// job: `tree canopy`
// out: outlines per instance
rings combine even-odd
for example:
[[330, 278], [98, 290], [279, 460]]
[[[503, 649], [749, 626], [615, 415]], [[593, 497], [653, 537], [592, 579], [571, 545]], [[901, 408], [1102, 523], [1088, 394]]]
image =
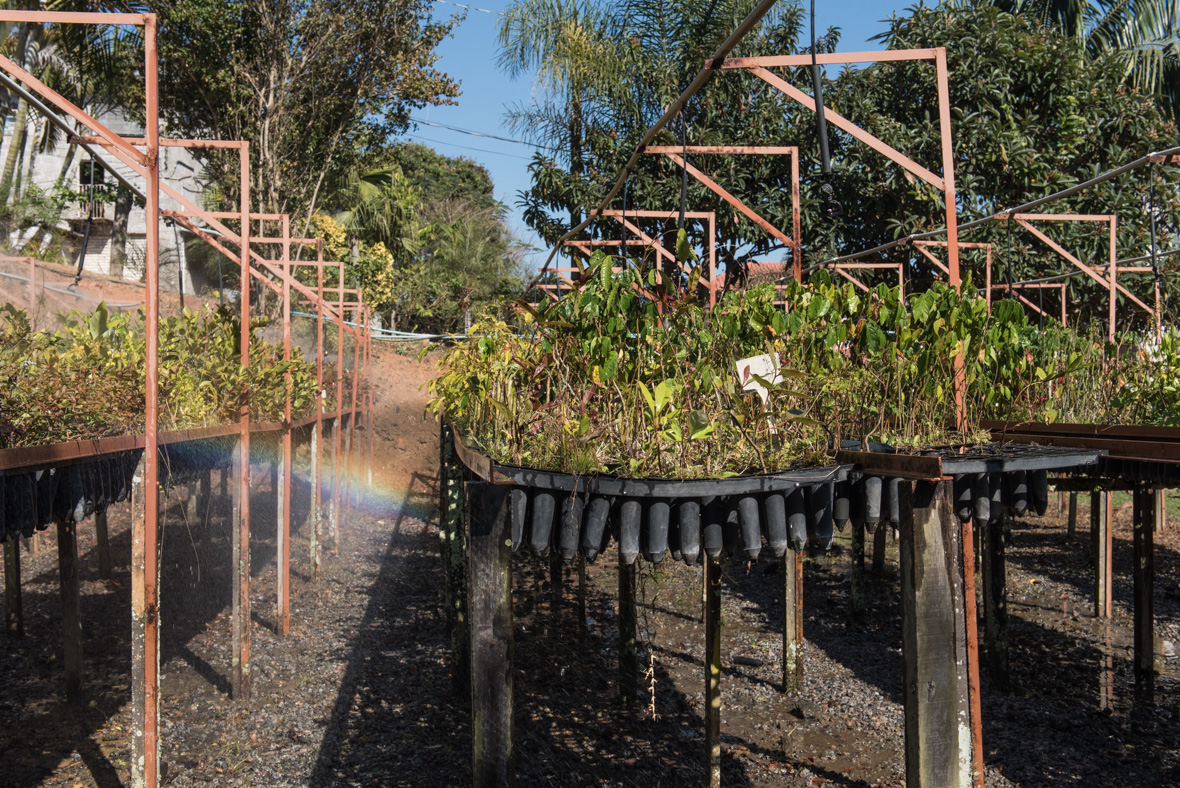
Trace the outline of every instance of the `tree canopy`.
[[[883, 38], [888, 48], [946, 47], [949, 68], [958, 210], [964, 221], [1046, 195], [1171, 144], [1177, 131], [1154, 97], [1126, 84], [1124, 64], [1116, 54], [1087, 55], [1050, 27], [987, 4], [913, 8], [893, 18]], [[846, 208], [838, 222], [826, 219], [819, 200], [820, 171], [813, 114], [746, 71], [719, 72], [689, 104], [683, 116], [687, 145], [798, 145], [801, 158], [802, 217], [805, 264], [866, 249], [909, 234], [944, 225], [943, 195], [843, 132], [829, 127], [837, 197]], [[583, 177], [576, 177], [567, 160], [538, 155], [531, 166], [533, 183], [520, 197], [528, 224], [550, 242], [566, 230], [568, 205], [596, 203], [645, 130], [710, 54], [723, 30], [732, 28], [752, 3], [665, 4], [603, 0], [618, 40], [633, 64], [623, 88], [632, 98], [623, 103], [604, 93], [582, 102], [586, 123]], [[942, 171], [933, 62], [910, 61], [839, 70], [828, 67], [824, 88], [825, 104], [928, 168]], [[789, 160], [784, 156], [700, 156], [691, 162], [780, 228], [790, 229]], [[1123, 256], [1146, 253], [1150, 183], [1144, 170], [1054, 205], [1052, 210], [1119, 214], [1119, 251]], [[688, 181], [687, 209], [717, 211], [720, 260], [734, 273], [747, 261], [779, 252], [780, 245], [698, 183]], [[675, 209], [680, 205], [681, 172], [671, 161], [645, 155], [612, 207]], [[802, 11], [795, 5], [760, 23], [733, 56], [806, 52]], [[1014, 233], [1011, 263], [1014, 278], [1063, 271], [1068, 265], [1028, 237]], [[1092, 226], [1057, 227], [1051, 233], [1083, 258], [1105, 261], [1104, 237]], [[1163, 168], [1156, 168], [1156, 196], [1163, 228], [1176, 227], [1175, 189], [1166, 189]], [[1079, 282], [1075, 295], [1097, 310], [1100, 287]], [[794, 85], [809, 86], [806, 69], [770, 69]], [[680, 145], [680, 128], [674, 122], [653, 144]], [[839, 34], [831, 29], [816, 43], [820, 51], [835, 50]], [[530, 124], [539, 142], [559, 143], [541, 124]], [[550, 111], [541, 103], [514, 111], [513, 118]], [[1007, 237], [982, 234], [961, 240], [993, 240], [1007, 252]], [[964, 257], [978, 284], [983, 278], [981, 266]], [[933, 270], [913, 259], [911, 275]], [[616, 229], [596, 223], [591, 231], [604, 236]], [[906, 261], [913, 251], [898, 250], [890, 260]], [[709, 34], [689, 35], [703, 27]]]

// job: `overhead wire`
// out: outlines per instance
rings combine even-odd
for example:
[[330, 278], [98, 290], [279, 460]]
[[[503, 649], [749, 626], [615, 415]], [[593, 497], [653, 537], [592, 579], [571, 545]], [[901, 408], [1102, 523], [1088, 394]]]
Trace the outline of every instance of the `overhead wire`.
[[525, 141], [463, 128], [428, 120], [412, 117], [410, 122], [435, 127], [468, 135], [527, 146], [543, 150], [556, 151], [555, 148]]
[[530, 157], [486, 149], [454, 143], [441, 141], [415, 134], [407, 134], [406, 136], [426, 142], [429, 142], [440, 145], [448, 145], [462, 149], [515, 158], [527, 161], [532, 161]]

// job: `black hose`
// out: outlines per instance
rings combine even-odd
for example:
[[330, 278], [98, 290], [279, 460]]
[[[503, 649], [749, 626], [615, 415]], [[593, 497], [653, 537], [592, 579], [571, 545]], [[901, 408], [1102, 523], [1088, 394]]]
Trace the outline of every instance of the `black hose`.
[[[93, 203], [92, 199], [88, 201], [88, 214], [81, 248], [79, 252], [78, 263], [72, 287], [77, 286], [80, 282], [82, 276], [90, 232], [94, 216]], [[93, 196], [91, 191], [91, 197]]]

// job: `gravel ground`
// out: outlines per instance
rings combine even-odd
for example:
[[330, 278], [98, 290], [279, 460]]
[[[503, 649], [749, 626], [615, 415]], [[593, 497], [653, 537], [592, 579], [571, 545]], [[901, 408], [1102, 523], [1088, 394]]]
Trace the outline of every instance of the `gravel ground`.
[[[326, 556], [321, 580], [310, 581], [305, 527], [293, 535], [292, 632], [284, 639], [274, 635], [273, 505], [264, 471], [253, 501], [253, 698], [247, 703], [230, 700], [229, 535], [220, 501], [193, 522], [183, 516], [184, 488], [173, 491], [164, 540], [162, 663], [162, 753], [165, 785], [286, 786], [462, 786], [469, 783], [470, 729], [465, 701], [451, 695], [434, 522], [436, 427], [421, 419], [423, 395], [416, 387], [430, 371], [392, 353], [378, 358], [388, 386], [378, 388], [378, 490], [344, 528], [337, 556]], [[1180, 663], [1171, 655], [1180, 643], [1180, 534], [1170, 527], [1157, 538], [1156, 607], [1160, 674], [1154, 706], [1135, 702], [1130, 667], [1130, 511], [1119, 511], [1115, 521], [1115, 615], [1109, 624], [1091, 618], [1087, 533], [1069, 541], [1061, 512], [1014, 522], [1009, 558], [1012, 690], [1001, 694], [984, 671], [982, 691], [988, 786], [1180, 786]], [[641, 573], [641, 662], [650, 669], [632, 709], [617, 694], [614, 551], [588, 569], [586, 629], [577, 626], [575, 573], [566, 569], [561, 601], [555, 605], [547, 562], [522, 552], [515, 560], [517, 784], [673, 786], [700, 784], [705, 772], [700, 570], [666, 561]], [[805, 569], [806, 684], [797, 698], [780, 693], [781, 576], [774, 561], [727, 564], [723, 584], [723, 786], [904, 785], [900, 634], [895, 544], [890, 543], [885, 573], [868, 581], [868, 613], [856, 622], [847, 617], [847, 531], [831, 555], [809, 557]], [[0, 733], [4, 746], [1, 786], [115, 786], [127, 783], [129, 762], [129, 575], [124, 559], [109, 582], [98, 579], [91, 526], [79, 527], [88, 700], [76, 709], [62, 701], [55, 540], [48, 533], [38, 554], [24, 555], [25, 639], [0, 638]], [[111, 514], [115, 556], [128, 555], [127, 511]], [[302, 523], [306, 486], [295, 487], [295, 517]], [[1083, 497], [1079, 522], [1089, 523]]]

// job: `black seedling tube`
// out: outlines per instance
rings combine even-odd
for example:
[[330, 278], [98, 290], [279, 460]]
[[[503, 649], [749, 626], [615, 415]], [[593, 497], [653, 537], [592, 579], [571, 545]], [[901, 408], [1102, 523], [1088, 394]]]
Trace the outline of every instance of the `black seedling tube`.
[[70, 465], [58, 469], [57, 474], [58, 478], [54, 495], [51, 516], [54, 522], [59, 523], [78, 522], [75, 513], [79, 506], [83, 495], [82, 488], [81, 469], [79, 465]]
[[761, 551], [762, 541], [759, 513], [759, 500], [752, 496], [746, 496], [739, 499], [738, 504], [738, 510], [741, 534], [741, 546], [749, 560], [756, 561]]
[[544, 554], [549, 545], [556, 504], [553, 494], [547, 492], [537, 491], [534, 496], [532, 502], [532, 517], [529, 544], [534, 553], [539, 556]]
[[679, 530], [679, 543], [682, 559], [687, 565], [694, 565], [699, 560], [701, 529], [700, 522], [701, 508], [699, 500], [685, 500], [678, 505]]
[[723, 548], [723, 524], [726, 513], [721, 500], [715, 497], [707, 497], [703, 502], [704, 525], [703, 530], [703, 548], [708, 557], [715, 558], [721, 555]]
[[864, 506], [865, 512], [864, 519], [867, 530], [870, 534], [875, 532], [877, 525], [881, 520], [882, 516], [883, 480], [879, 477], [867, 475], [864, 479]]
[[984, 473], [977, 473], [971, 475], [971, 489], [973, 500], [973, 518], [978, 527], [990, 522], [990, 488], [988, 475]]
[[511, 534], [513, 552], [518, 550], [524, 539], [524, 533], [528, 509], [528, 496], [526, 490], [519, 488], [514, 488], [510, 494]]
[[806, 497], [803, 488], [796, 488], [787, 497], [787, 510], [789, 543], [793, 551], [801, 551], [807, 546], [807, 521], [806, 510], [807, 506]]
[[1005, 492], [1004, 475], [1001, 473], [994, 473], [989, 475], [989, 494], [990, 500], [989, 523], [995, 523], [999, 522], [1005, 510]]
[[1029, 473], [1029, 490], [1032, 507], [1038, 516], [1043, 516], [1047, 510], [1049, 494], [1047, 470], [1036, 470]]
[[657, 565], [662, 561], [668, 549], [668, 542], [670, 511], [669, 503], [665, 500], [655, 500], [648, 503], [647, 518], [646, 548], [644, 552], [645, 559]]
[[866, 513], [865, 498], [865, 477], [861, 476], [849, 482], [849, 518], [854, 528], [860, 528], [864, 526]]
[[636, 500], [627, 500], [622, 503], [620, 510], [619, 535], [619, 547], [621, 558], [626, 565], [633, 564], [640, 551], [640, 545], [642, 510], [640, 502]]
[[812, 535], [817, 546], [824, 551], [831, 549], [833, 537], [833, 498], [834, 486], [831, 482], [810, 487], [808, 494], [809, 502], [808, 508], [812, 518], [814, 531]]
[[738, 550], [741, 543], [741, 533], [737, 503], [735, 499], [724, 499], [725, 518], [723, 522], [722, 532], [723, 538], [723, 550], [725, 555], [732, 555]]
[[971, 477], [965, 474], [954, 475], [953, 487], [956, 515], [962, 524], [972, 519], [974, 504]]
[[833, 518], [835, 526], [842, 532], [849, 522], [851, 505], [850, 501], [851, 489], [851, 484], [847, 481], [836, 483], [834, 489]]
[[900, 485], [902, 481], [900, 478], [890, 478], [883, 484], [887, 490], [886, 497], [888, 501], [887, 510], [888, 518], [890, 523], [896, 526], [900, 523]]
[[577, 554], [581, 528], [584, 503], [583, 499], [576, 494], [568, 497], [562, 502], [562, 513], [559, 537], [559, 549], [562, 560], [569, 564]]
[[610, 506], [608, 499], [601, 497], [596, 497], [591, 499], [584, 514], [584, 522], [581, 545], [583, 553], [588, 561], [594, 562], [600, 551], [609, 518]]
[[786, 498], [782, 493], [776, 492], [767, 495], [763, 501], [763, 525], [765, 529], [767, 543], [773, 556], [777, 559], [783, 556], [788, 546], [788, 541], [786, 507]]
[[1026, 471], [1016, 471], [1006, 476], [1011, 494], [1010, 499], [1012, 513], [1018, 516], [1022, 516], [1027, 513], [1029, 506], [1028, 481]]

